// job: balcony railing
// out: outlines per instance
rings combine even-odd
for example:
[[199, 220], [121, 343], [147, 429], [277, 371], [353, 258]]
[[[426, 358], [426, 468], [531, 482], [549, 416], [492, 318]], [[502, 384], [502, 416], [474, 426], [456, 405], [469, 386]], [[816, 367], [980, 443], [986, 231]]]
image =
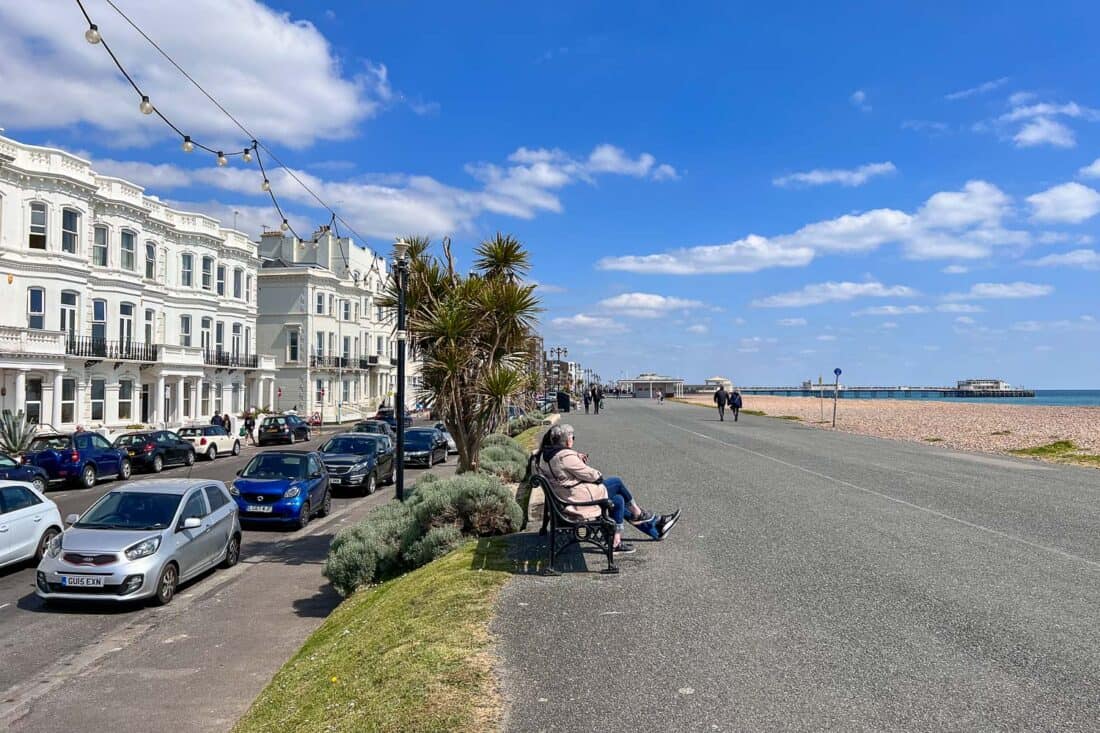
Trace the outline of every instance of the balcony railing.
[[369, 355], [367, 358], [368, 366], [389, 366], [391, 362], [390, 358], [386, 355], [377, 355]]
[[319, 355], [315, 354], [310, 356], [310, 365], [312, 368], [353, 369], [364, 369], [367, 367], [360, 365], [362, 360], [349, 357], [330, 355]]
[[130, 340], [113, 340], [95, 337], [68, 335], [66, 339], [66, 354], [81, 357], [123, 361], [158, 362], [159, 350], [157, 345], [140, 343]]
[[227, 351], [216, 349], [205, 349], [203, 353], [204, 357], [204, 362], [206, 365], [236, 368], [244, 368], [253, 369], [258, 368], [259, 363], [259, 359], [258, 355]]

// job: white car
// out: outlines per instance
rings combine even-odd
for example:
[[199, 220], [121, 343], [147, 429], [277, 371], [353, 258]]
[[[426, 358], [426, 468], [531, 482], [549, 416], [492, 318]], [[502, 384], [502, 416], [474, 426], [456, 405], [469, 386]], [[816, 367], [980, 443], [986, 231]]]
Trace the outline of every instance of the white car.
[[0, 567], [32, 559], [40, 559], [55, 536], [61, 533], [63, 526], [57, 505], [29, 483], [10, 481], [0, 481]]
[[180, 437], [192, 443], [196, 456], [202, 456], [209, 460], [215, 460], [219, 454], [239, 455], [241, 448], [240, 439], [228, 433], [225, 428], [215, 425], [198, 426], [181, 428], [177, 432]]

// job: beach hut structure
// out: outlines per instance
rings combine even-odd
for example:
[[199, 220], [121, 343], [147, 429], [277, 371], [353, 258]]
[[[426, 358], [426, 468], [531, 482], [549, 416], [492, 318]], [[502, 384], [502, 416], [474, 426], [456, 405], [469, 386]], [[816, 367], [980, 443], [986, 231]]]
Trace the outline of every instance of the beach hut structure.
[[684, 379], [661, 375], [651, 372], [645, 372], [632, 379], [620, 379], [617, 383], [620, 390], [640, 396], [652, 397], [662, 393], [667, 396], [683, 397], [684, 388]]

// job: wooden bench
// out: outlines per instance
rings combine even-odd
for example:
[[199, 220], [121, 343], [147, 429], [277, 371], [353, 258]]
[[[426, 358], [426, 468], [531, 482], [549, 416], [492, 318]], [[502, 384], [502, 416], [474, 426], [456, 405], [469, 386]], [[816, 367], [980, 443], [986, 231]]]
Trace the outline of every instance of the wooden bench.
[[[543, 523], [539, 535], [549, 535], [549, 549], [548, 564], [544, 572], [548, 575], [561, 575], [554, 568], [557, 557], [561, 552], [574, 544], [588, 543], [598, 547], [607, 559], [607, 568], [599, 572], [606, 574], [618, 574], [619, 568], [615, 565], [613, 546], [616, 525], [611, 516], [613, 504], [609, 498], [585, 502], [568, 502], [561, 499], [553, 492], [546, 478], [534, 471], [529, 480], [541, 489], [544, 495], [544, 508]], [[589, 519], [567, 510], [571, 507], [584, 507], [599, 506], [602, 512], [599, 517]]]

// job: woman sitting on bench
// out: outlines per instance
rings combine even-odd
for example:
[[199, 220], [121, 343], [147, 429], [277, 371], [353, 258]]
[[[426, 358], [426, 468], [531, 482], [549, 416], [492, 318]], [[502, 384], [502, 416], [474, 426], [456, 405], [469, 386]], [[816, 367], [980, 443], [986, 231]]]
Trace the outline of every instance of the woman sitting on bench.
[[[617, 523], [613, 546], [615, 553], [628, 554], [635, 552], [632, 546], [622, 542], [622, 529], [629, 514], [629, 523], [656, 540], [662, 540], [679, 518], [680, 510], [671, 514], [658, 516], [641, 509], [621, 479], [614, 476], [604, 477], [601, 472], [587, 464], [588, 456], [573, 449], [575, 432], [571, 425], [563, 424], [552, 427], [544, 436], [539, 455], [539, 471], [548, 481], [553, 491], [562, 501], [571, 502], [594, 501], [607, 498], [613, 502], [612, 519]], [[599, 517], [600, 509], [596, 506], [566, 507], [570, 511], [589, 519]]]

